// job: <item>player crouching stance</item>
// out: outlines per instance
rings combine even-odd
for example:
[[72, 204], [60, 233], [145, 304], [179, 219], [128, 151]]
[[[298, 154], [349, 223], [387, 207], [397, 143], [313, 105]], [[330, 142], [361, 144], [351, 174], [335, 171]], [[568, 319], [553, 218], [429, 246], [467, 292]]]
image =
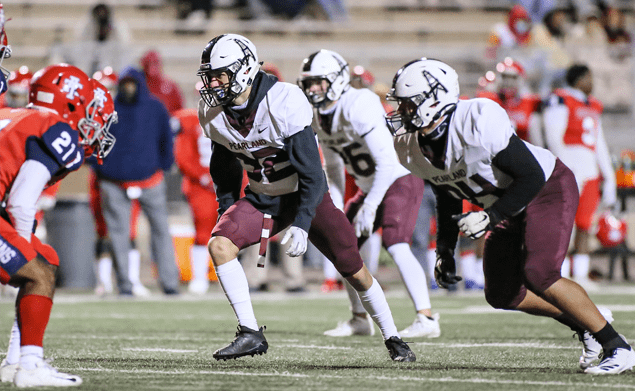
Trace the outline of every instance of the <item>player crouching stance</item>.
[[90, 79], [78, 68], [64, 64], [48, 66], [37, 72], [31, 80], [28, 107], [21, 109], [0, 109], [0, 196], [7, 202], [1, 207], [0, 232], [0, 282], [20, 288], [16, 301], [16, 318], [12, 330], [9, 350], [0, 370], [2, 381], [12, 381], [19, 387], [52, 386], [76, 386], [82, 383], [81, 377], [58, 372], [43, 359], [43, 337], [50, 315], [55, 287], [55, 274], [60, 262], [54, 248], [40, 242], [33, 232], [37, 201], [44, 188], [57, 182], [82, 165], [85, 157], [95, 154], [98, 159], [103, 159], [115, 143], [108, 131], [111, 123], [116, 121], [116, 114], [110, 93], [100, 83]]
[[[212, 354], [218, 360], [266, 353], [268, 345], [263, 333], [264, 327], [259, 329], [251, 303], [246, 276], [237, 258], [239, 250], [259, 242], [266, 246], [265, 238], [291, 226], [282, 241], [292, 243], [286, 252], [291, 256], [301, 256], [306, 251], [308, 239], [330, 259], [338, 270], [358, 292], [366, 310], [380, 328], [391, 357], [394, 361], [415, 361], [415, 355], [399, 336], [382, 289], [364, 265], [359, 254], [355, 233], [345, 215], [334, 206], [327, 189], [325, 175], [322, 170], [316, 137], [312, 127], [312, 107], [298, 86], [280, 82], [261, 71], [255, 47], [247, 38], [228, 33], [212, 39], [203, 50], [198, 74], [204, 82], [199, 103], [199, 120], [204, 132], [212, 141], [210, 172], [216, 188], [220, 218], [212, 233], [208, 246], [219, 281], [238, 319], [238, 331], [233, 342]], [[243, 169], [247, 172], [249, 183], [244, 197], [240, 198]]]
[[[422, 58], [407, 64], [396, 73], [389, 96], [400, 104], [397, 111], [387, 115], [386, 120], [395, 138], [395, 147], [401, 162], [414, 174], [431, 182], [437, 198], [438, 231], [435, 276], [439, 285], [445, 287], [457, 281], [453, 252], [459, 231], [474, 239], [487, 233], [484, 254], [485, 297], [493, 307], [521, 311], [534, 315], [551, 317], [576, 331], [585, 347], [579, 364], [589, 374], [618, 374], [635, 366], [635, 352], [603, 316], [581, 286], [561, 276], [560, 270], [568, 248], [578, 202], [578, 190], [573, 173], [549, 151], [522, 141], [515, 133], [506, 112], [496, 103], [487, 99], [459, 100], [458, 74], [444, 62]], [[463, 199], [482, 207], [483, 211], [461, 214], [461, 203]], [[588, 366], [598, 358], [603, 349], [603, 357], [597, 366]]]

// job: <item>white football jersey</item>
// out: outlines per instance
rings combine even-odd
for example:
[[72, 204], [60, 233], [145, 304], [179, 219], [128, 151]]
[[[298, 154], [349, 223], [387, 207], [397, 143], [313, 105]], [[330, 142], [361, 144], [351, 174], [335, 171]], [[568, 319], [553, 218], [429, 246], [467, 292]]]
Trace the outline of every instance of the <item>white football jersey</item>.
[[[354, 178], [357, 185], [366, 195], [370, 192], [374, 182], [378, 162], [372, 156], [376, 156], [382, 159], [382, 164], [390, 164], [393, 168], [389, 176], [381, 179], [383, 191], [376, 204], [380, 203], [386, 190], [396, 179], [409, 174], [408, 170], [399, 163], [384, 117], [385, 111], [378, 96], [368, 89], [357, 89], [351, 88], [343, 94], [336, 104], [330, 128], [325, 129], [320, 120], [320, 114], [314, 111], [313, 128], [317, 133], [327, 165], [335, 163], [343, 164], [350, 175]], [[367, 137], [373, 137], [377, 142], [369, 144]], [[329, 181], [333, 180], [329, 175]]]
[[[460, 100], [447, 128], [448, 135], [444, 159], [445, 168], [436, 168], [423, 154], [418, 139], [418, 133], [409, 133], [395, 138], [395, 147], [401, 163], [415, 175], [429, 181], [440, 189], [444, 189], [455, 198], [467, 200], [474, 204], [485, 208], [489, 207], [502, 196], [503, 190], [511, 184], [512, 178], [492, 164], [493, 159], [499, 152], [507, 147], [514, 130], [504, 109], [492, 100], [481, 98], [467, 100]], [[550, 177], [555, 166], [556, 158], [551, 152], [523, 141], [543, 169], [546, 181]]]
[[302, 131], [312, 123], [312, 107], [299, 87], [289, 83], [277, 82], [267, 93], [245, 124], [240, 124], [226, 115], [221, 107], [209, 107], [201, 99], [198, 110], [200, 123], [206, 136], [216, 143], [222, 145], [232, 152], [237, 153], [243, 168], [248, 174], [250, 190], [256, 193], [275, 196], [291, 193], [298, 190], [298, 175], [290, 163], [288, 154], [284, 149], [284, 139]]

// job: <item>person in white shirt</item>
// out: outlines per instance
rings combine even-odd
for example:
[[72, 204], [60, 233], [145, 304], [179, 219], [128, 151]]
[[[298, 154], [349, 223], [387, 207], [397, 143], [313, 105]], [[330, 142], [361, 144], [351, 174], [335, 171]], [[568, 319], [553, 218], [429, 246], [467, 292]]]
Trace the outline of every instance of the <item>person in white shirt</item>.
[[[346, 203], [344, 211], [354, 227], [360, 248], [372, 233], [382, 227], [383, 244], [396, 263], [402, 278], [415, 307], [416, 317], [414, 323], [399, 333], [404, 337], [437, 337], [441, 334], [437, 314], [433, 315], [427, 288], [424, 270], [411, 252], [409, 242], [413, 233], [424, 187], [423, 180], [414, 176], [399, 163], [384, 118], [385, 111], [378, 96], [370, 90], [351, 88], [349, 66], [342, 56], [335, 52], [323, 49], [310, 55], [303, 61], [298, 83], [313, 106], [314, 113], [312, 127], [316, 130], [324, 158], [324, 164], [330, 191], [336, 205], [342, 206], [345, 189], [345, 171], [354, 178], [359, 189], [356, 195]], [[352, 319], [341, 323], [335, 329], [324, 332], [329, 336], [374, 335], [374, 327], [355, 290], [347, 283], [347, 289], [353, 315]]]
[[[379, 327], [392, 361], [415, 361], [415, 355], [399, 336], [383, 291], [360, 257], [354, 230], [342, 212], [333, 205], [321, 166], [317, 140], [311, 125], [312, 113], [310, 104], [297, 86], [277, 81], [277, 77], [261, 72], [255, 46], [247, 38], [234, 34], [223, 34], [212, 39], [203, 50], [198, 74], [203, 82], [199, 104], [199, 121], [205, 135], [212, 140], [210, 170], [219, 206], [219, 219], [212, 232], [208, 247], [220, 283], [236, 315], [239, 324], [235, 340], [212, 354], [215, 359], [222, 360], [267, 353], [268, 345], [263, 333], [264, 326], [259, 328], [251, 303], [246, 275], [237, 258], [239, 250], [260, 242], [260, 255], [264, 255], [268, 238], [289, 227], [281, 242], [290, 243], [286, 254], [296, 257], [304, 254], [309, 240], [332, 261], [336, 268], [358, 292], [364, 306]], [[244, 170], [250, 182], [240, 199]]]
[[[578, 193], [574, 173], [548, 150], [527, 143], [517, 136], [504, 109], [490, 99], [459, 100], [458, 74], [449, 65], [437, 60], [421, 58], [404, 65], [395, 76], [389, 97], [399, 102], [399, 109], [385, 118], [395, 138], [395, 148], [402, 164], [414, 174], [429, 181], [436, 193], [438, 217], [436, 279], [441, 288], [457, 281], [454, 250], [459, 232], [474, 239], [487, 234], [484, 251], [485, 298], [495, 308], [522, 311], [532, 315], [551, 317], [575, 331], [585, 346], [579, 365], [589, 374], [617, 374], [635, 367], [635, 354], [630, 345], [612, 328], [610, 311], [605, 310], [606, 318], [577, 283], [561, 276], [560, 269], [568, 248], [578, 202]], [[484, 210], [461, 214], [461, 200], [468, 200]], [[602, 351], [604, 355], [598, 365], [593, 366]]]
[[543, 112], [544, 119], [545, 135], [549, 150], [573, 171], [580, 194], [580, 198], [575, 220], [575, 236], [570, 268], [568, 258], [563, 265], [563, 275], [571, 275], [575, 280], [586, 288], [597, 288], [596, 284], [589, 280], [590, 251], [588, 242], [594, 216], [601, 201], [604, 208], [614, 208], [617, 202], [617, 192], [615, 176], [601, 122], [602, 104], [591, 95], [593, 88], [593, 76], [587, 65], [575, 64], [567, 70], [566, 78], [568, 87], [555, 90], [548, 100]]

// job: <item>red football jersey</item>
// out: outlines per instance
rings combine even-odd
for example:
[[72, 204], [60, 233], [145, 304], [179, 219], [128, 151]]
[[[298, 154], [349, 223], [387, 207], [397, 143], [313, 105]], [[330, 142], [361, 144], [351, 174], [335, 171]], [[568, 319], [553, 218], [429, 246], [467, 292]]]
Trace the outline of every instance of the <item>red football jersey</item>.
[[476, 94], [478, 98], [487, 98], [495, 101], [505, 109], [510, 119], [512, 124], [515, 128], [517, 135], [523, 140], [528, 141], [531, 115], [539, 109], [541, 101], [540, 96], [531, 94], [523, 96], [517, 99], [507, 99], [503, 101], [498, 94], [488, 91], [482, 91]]
[[[180, 130], [175, 140], [174, 149], [175, 161], [180, 170], [183, 175], [183, 192], [187, 193], [192, 186], [197, 187], [203, 187], [200, 182], [200, 178], [209, 173], [209, 164], [211, 156], [211, 140], [204, 135], [199, 123], [197, 110], [193, 109], [182, 109], [174, 113], [174, 117], [180, 122]], [[205, 188], [210, 191], [213, 191], [213, 185], [211, 182]]]
[[28, 159], [38, 160], [44, 163], [49, 170], [54, 169], [49, 185], [58, 181], [70, 172], [78, 169], [84, 161], [84, 152], [79, 143], [79, 133], [73, 129], [56, 114], [33, 109], [20, 109], [2, 108], [0, 112], [0, 197], [4, 198], [8, 193], [23, 163]]
[[589, 96], [586, 102], [578, 100], [563, 89], [557, 89], [555, 92], [563, 101], [569, 110], [569, 114], [567, 128], [563, 140], [565, 145], [580, 145], [595, 151], [599, 129], [600, 119], [603, 109], [601, 102], [594, 98]]

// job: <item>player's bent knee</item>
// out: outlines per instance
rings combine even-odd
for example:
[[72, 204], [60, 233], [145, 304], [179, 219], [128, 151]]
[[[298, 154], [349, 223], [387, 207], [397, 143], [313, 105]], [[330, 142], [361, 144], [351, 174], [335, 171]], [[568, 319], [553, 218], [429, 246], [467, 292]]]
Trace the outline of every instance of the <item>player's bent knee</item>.
[[514, 301], [515, 297], [510, 295], [502, 294], [499, 292], [494, 292], [486, 288], [485, 293], [485, 298], [489, 305], [496, 309], [514, 309], [512, 305]]
[[208, 242], [208, 250], [213, 261], [214, 265], [220, 265], [228, 262], [237, 257], [238, 251], [239, 251], [238, 247], [234, 244], [227, 238], [220, 236], [213, 236]]
[[526, 267], [525, 270], [525, 285], [530, 289], [537, 294], [539, 294], [543, 292], [561, 278], [562, 278], [560, 270], [555, 268], [551, 270], [544, 270], [540, 268]]

